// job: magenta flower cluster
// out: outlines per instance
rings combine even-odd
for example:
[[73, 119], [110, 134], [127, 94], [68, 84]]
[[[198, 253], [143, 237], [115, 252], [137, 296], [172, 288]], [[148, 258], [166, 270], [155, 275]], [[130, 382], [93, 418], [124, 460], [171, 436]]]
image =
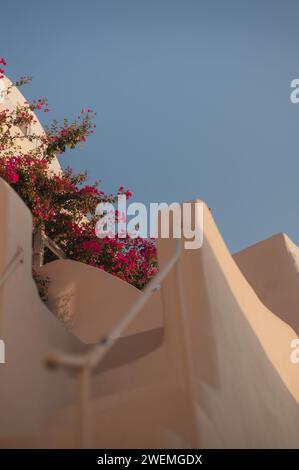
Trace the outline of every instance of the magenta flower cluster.
[[[87, 183], [87, 173], [75, 174], [73, 170], [68, 168], [55, 175], [49, 168], [55, 156], [75, 147], [80, 143], [85, 142], [95, 129], [94, 119], [97, 114], [90, 108], [82, 109], [78, 117], [70, 123], [66, 119], [61, 126], [55, 121], [47, 128], [44, 135], [16, 136], [16, 129], [35, 122], [34, 111], [50, 112], [46, 98], [41, 98], [30, 103], [26, 102], [15, 110], [3, 109], [0, 113], [0, 176], [10, 184], [32, 211], [34, 229], [42, 226], [48, 236], [56, 242], [68, 257], [106, 271], [141, 289], [157, 271], [156, 247], [153, 241], [139, 238], [96, 238], [95, 227], [97, 220], [94, 214], [97, 204], [101, 202], [115, 202], [118, 194], [125, 194], [128, 200], [133, 194], [122, 186], [113, 194], [108, 195], [101, 191], [98, 182], [92, 185]], [[30, 150], [24, 152], [19, 142], [23, 137], [39, 143]], [[27, 83], [24, 77], [14, 85]], [[51, 262], [52, 254], [46, 253], [46, 260]], [[6, 66], [6, 61], [0, 57], [0, 64]], [[0, 80], [5, 70], [0, 69]]]

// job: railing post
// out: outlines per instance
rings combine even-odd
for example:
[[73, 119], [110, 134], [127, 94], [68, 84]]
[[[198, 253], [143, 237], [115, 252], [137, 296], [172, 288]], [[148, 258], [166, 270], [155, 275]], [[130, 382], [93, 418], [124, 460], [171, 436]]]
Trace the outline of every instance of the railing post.
[[78, 369], [77, 375], [78, 385], [78, 425], [77, 429], [78, 437], [78, 447], [84, 449], [91, 448], [92, 440], [91, 415], [91, 406], [90, 402], [91, 398], [91, 388], [90, 384], [91, 378], [91, 370], [89, 365], [84, 365]]
[[33, 267], [39, 267], [43, 266], [44, 260], [44, 251], [43, 232], [43, 228], [41, 227], [34, 232], [33, 239]]

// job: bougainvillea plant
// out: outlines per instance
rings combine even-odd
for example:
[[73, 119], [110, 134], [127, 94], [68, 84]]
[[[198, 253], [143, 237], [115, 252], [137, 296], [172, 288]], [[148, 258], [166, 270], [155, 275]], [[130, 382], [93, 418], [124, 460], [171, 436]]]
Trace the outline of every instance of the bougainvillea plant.
[[[39, 111], [49, 112], [48, 102], [44, 97], [31, 103], [26, 102], [14, 109], [3, 106], [0, 110], [0, 176], [10, 184], [28, 206], [32, 213], [34, 230], [42, 226], [47, 234], [64, 252], [68, 258], [86, 263], [108, 272], [141, 289], [157, 271], [156, 251], [154, 241], [137, 238], [97, 238], [95, 232], [96, 218], [94, 214], [97, 204], [101, 202], [115, 202], [118, 194], [125, 194], [128, 199], [132, 193], [121, 186], [116, 194], [107, 195], [100, 190], [98, 181], [88, 186], [86, 173], [75, 174], [71, 168], [54, 172], [51, 168], [52, 161], [59, 155], [85, 141], [94, 132], [95, 126], [93, 122], [95, 114], [91, 109], [83, 109], [77, 119], [71, 122], [64, 120], [62, 126], [55, 121], [41, 133], [34, 133], [32, 129], [36, 121], [34, 112]], [[30, 82], [30, 77], [20, 77], [22, 78], [7, 88], [8, 95], [15, 86], [19, 87]], [[34, 144], [24, 152], [22, 143], [25, 139]], [[0, 68], [0, 79], [4, 78], [4, 70]], [[6, 61], [0, 57], [0, 64], [6, 66]]]

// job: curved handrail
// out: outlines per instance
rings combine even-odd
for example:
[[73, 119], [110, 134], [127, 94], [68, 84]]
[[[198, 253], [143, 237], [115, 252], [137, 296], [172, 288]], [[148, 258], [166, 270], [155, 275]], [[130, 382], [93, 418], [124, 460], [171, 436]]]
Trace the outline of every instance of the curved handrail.
[[160, 287], [160, 283], [174, 266], [177, 262], [180, 256], [182, 249], [181, 241], [178, 239], [176, 244], [176, 248], [174, 253], [168, 260], [163, 267], [158, 273], [148, 284], [142, 292], [142, 295], [135, 301], [112, 330], [111, 332], [101, 338], [98, 344], [94, 346], [90, 351], [83, 355], [71, 355], [55, 352], [49, 353], [46, 359], [46, 365], [51, 368], [81, 368], [85, 366], [93, 369], [97, 366], [113, 346], [123, 332], [135, 317], [137, 316], [141, 309], [155, 291]]
[[155, 291], [160, 288], [160, 283], [167, 275], [173, 267], [177, 265], [182, 251], [182, 244], [181, 239], [177, 239], [175, 252], [169, 258], [163, 267], [144, 289], [141, 296], [135, 301], [112, 330], [111, 332], [101, 338], [100, 342], [84, 355], [69, 355], [64, 353], [54, 352], [48, 354], [45, 360], [46, 366], [53, 369], [61, 368], [75, 370], [77, 374], [78, 393], [79, 401], [78, 429], [79, 445], [82, 448], [91, 448], [91, 422], [92, 416], [90, 406], [91, 372], [99, 364], [115, 343], [126, 328], [138, 314], [143, 306]]

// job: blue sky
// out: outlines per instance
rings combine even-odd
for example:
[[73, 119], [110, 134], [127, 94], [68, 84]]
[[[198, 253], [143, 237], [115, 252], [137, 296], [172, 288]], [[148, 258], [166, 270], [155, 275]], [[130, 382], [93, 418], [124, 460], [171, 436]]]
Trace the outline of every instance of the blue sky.
[[33, 84], [23, 92], [30, 99], [44, 95], [49, 99], [52, 118], [75, 117], [81, 108], [89, 106], [97, 110], [97, 131], [82, 150], [70, 153], [61, 159], [62, 166], [71, 165], [77, 170], [88, 169], [91, 180], [101, 179], [105, 190], [109, 192], [123, 185], [133, 191], [135, 200], [144, 202], [181, 201], [197, 197], [204, 199], [212, 209], [215, 219], [230, 249], [234, 251], [283, 230], [299, 245], [299, 106], [290, 102], [290, 81], [299, 77], [299, 2], [270, 0], [196, 0], [104, 0], [16, 1], [1, 4], [0, 55], [7, 58], [7, 74], [13, 79], [25, 74], [34, 76]]

